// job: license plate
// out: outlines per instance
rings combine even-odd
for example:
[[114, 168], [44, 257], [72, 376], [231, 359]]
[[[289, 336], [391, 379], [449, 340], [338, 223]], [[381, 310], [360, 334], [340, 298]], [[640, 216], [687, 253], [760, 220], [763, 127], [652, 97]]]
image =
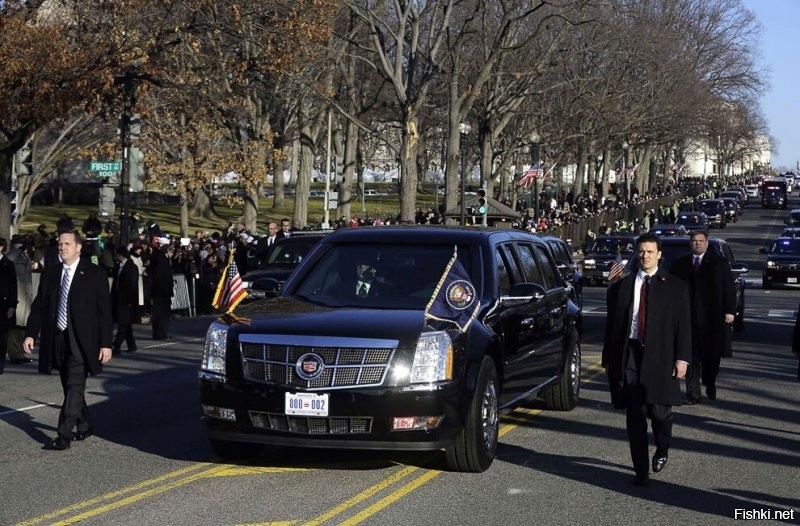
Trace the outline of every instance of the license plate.
[[787, 283], [791, 283], [796, 284], [797, 282], [797, 278], [795, 277], [788, 277], [787, 279]]
[[609, 276], [609, 271], [603, 271], [603, 273], [602, 273], [604, 278]]
[[285, 414], [289, 415], [308, 416], [318, 416], [327, 417], [329, 409], [329, 394], [304, 393], [285, 393]]

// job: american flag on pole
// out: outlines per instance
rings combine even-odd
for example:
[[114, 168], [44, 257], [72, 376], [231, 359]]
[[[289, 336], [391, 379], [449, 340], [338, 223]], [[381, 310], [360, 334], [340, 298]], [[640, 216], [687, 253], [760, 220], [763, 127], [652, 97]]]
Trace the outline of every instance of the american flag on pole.
[[539, 162], [528, 170], [524, 172], [516, 184], [525, 188], [529, 188], [533, 183], [537, 179], [542, 178], [544, 174], [543, 166], [541, 162]]
[[229, 256], [228, 264], [223, 272], [219, 282], [211, 305], [216, 309], [223, 309], [228, 313], [232, 312], [235, 308], [248, 294], [244, 287], [239, 271], [234, 259], [235, 249], [232, 249]]
[[610, 284], [611, 283], [622, 277], [623, 272], [625, 264], [622, 259], [620, 251], [618, 249], [616, 258], [613, 263], [609, 271], [608, 279]]

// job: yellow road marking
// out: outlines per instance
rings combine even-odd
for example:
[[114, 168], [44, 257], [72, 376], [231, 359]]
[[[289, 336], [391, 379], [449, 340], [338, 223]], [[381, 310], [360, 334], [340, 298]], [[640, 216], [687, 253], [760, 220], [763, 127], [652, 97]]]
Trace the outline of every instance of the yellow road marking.
[[302, 524], [305, 526], [316, 526], [325, 522], [333, 518], [366, 499], [392, 485], [403, 478], [419, 470], [420, 468], [410, 466], [403, 469], [345, 501], [324, 513]]
[[102, 502], [112, 500], [118, 497], [162, 482], [170, 479], [182, 476], [201, 469], [213, 469], [218, 464], [202, 463], [198, 463], [188, 467], [164, 474], [132, 486], [111, 492], [86, 500], [29, 520], [21, 523], [17, 526], [28, 526], [36, 524], [89, 507]]
[[206, 475], [209, 477], [218, 477], [241, 476], [265, 474], [278, 473], [300, 472], [309, 471], [309, 469], [305, 468], [268, 467], [246, 466], [226, 466], [226, 469]]
[[374, 504], [366, 508], [349, 519], [338, 523], [345, 526], [352, 526], [360, 523], [366, 519], [397, 501], [424, 484], [428, 482], [442, 473], [441, 471], [431, 470], [390, 494]]

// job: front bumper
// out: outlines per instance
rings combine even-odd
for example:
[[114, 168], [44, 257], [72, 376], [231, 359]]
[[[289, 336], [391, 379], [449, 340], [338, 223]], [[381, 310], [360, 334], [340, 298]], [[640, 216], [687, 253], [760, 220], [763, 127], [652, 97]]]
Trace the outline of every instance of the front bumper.
[[800, 287], [800, 268], [796, 269], [768, 269], [770, 268], [764, 270], [763, 277], [764, 281], [772, 285], [781, 285], [793, 287]]
[[[459, 380], [424, 390], [409, 390], [397, 387], [387, 388], [358, 388], [327, 391], [329, 398], [329, 412], [327, 417], [285, 415], [285, 396], [287, 392], [298, 392], [285, 387], [245, 384], [235, 386], [201, 374], [199, 385], [201, 404], [205, 407], [232, 409], [236, 420], [226, 420], [206, 415], [204, 419], [209, 437], [213, 439], [298, 447], [385, 450], [437, 450], [451, 445], [463, 427], [470, 396], [464, 395]], [[427, 430], [392, 430], [393, 417], [443, 417], [437, 427]]]

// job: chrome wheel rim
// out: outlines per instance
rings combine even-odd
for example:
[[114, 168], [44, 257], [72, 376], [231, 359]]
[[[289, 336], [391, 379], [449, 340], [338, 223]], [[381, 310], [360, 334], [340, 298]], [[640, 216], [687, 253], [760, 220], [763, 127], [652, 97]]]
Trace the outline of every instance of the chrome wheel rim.
[[484, 391], [482, 399], [481, 415], [483, 439], [484, 448], [489, 451], [493, 448], [497, 438], [498, 420], [497, 397], [497, 390], [494, 382], [488, 382]]

